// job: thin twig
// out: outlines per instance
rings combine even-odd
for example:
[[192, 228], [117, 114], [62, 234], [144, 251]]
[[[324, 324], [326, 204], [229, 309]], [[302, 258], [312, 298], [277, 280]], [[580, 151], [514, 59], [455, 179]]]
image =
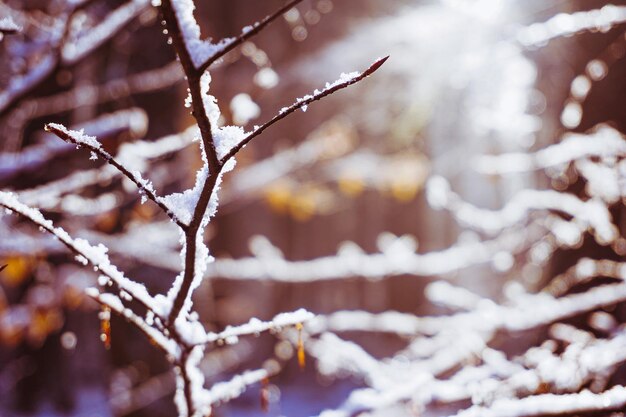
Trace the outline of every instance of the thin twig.
[[[155, 329], [146, 323], [145, 320], [127, 308], [118, 306], [113, 303], [107, 303], [102, 293], [93, 293], [87, 292], [86, 295], [102, 306], [108, 307], [119, 316], [124, 318], [128, 322], [132, 324], [151, 340], [156, 347], [166, 355], [175, 355], [176, 352], [170, 350], [163, 344], [158, 342], [157, 340], [166, 337], [159, 329]], [[175, 340], [167, 339], [168, 341], [172, 341], [177, 344], [179, 342]]]
[[[98, 269], [99, 273], [107, 277], [117, 284], [121, 290], [128, 292], [136, 301], [149, 311], [155, 314], [155, 316], [160, 317], [159, 314], [152, 309], [149, 302], [131, 288], [123, 285], [114, 274], [114, 272], [120, 272], [112, 265], [104, 265], [97, 261], [91, 258], [91, 256], [79, 248], [64, 230], [59, 228], [55, 228], [50, 221], [40, 221], [34, 218], [26, 212], [23, 205], [16, 201], [12, 204], [4, 201], [0, 201], [0, 206], [21, 216], [41, 229], [53, 235], [67, 248], [76, 255], [85, 259]], [[109, 270], [109, 267], [115, 269]]]
[[292, 0], [272, 14], [267, 16], [261, 21], [254, 24], [250, 30], [242, 33], [238, 36], [230, 41], [227, 45], [217, 52], [201, 65], [197, 68], [201, 72], [203, 72], [214, 63], [226, 54], [260, 32], [267, 26], [299, 3], [303, 0]]
[[61, 139], [67, 142], [86, 147], [86, 148], [95, 153], [117, 169], [138, 187], [142, 194], [155, 203], [163, 212], [169, 216], [172, 221], [184, 230], [188, 229], [188, 225], [181, 221], [163, 202], [161, 198], [156, 195], [154, 191], [147, 187], [140, 181], [136, 178], [137, 177], [121, 164], [115, 160], [113, 156], [101, 148], [98, 148], [86, 143], [79, 141], [67, 132], [62, 130], [51, 124], [47, 124], [44, 129], [49, 132], [53, 133]]
[[223, 165], [253, 139], [258, 136], [266, 129], [275, 123], [281, 120], [297, 110], [308, 105], [313, 102], [324, 98], [332, 94], [337, 91], [347, 87], [360, 81], [372, 74], [382, 66], [389, 57], [387, 56], [376, 61], [366, 70], [358, 76], [323, 90], [303, 100], [296, 102], [289, 107], [281, 111], [269, 121], [257, 128], [249, 134], [240, 142], [229, 151], [220, 161]]

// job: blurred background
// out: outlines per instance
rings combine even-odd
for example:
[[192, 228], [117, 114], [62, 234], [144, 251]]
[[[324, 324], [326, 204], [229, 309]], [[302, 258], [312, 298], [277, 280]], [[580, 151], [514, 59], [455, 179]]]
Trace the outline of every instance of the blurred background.
[[[459, 261], [463, 268], [440, 268], [447, 260], [413, 274], [392, 268], [365, 278], [334, 270], [332, 260], [353, 250], [380, 254], [399, 235], [402, 244], [420, 253], [444, 250], [460, 242], [481, 241], [486, 235], [460, 227], [450, 212], [430, 209], [424, 187], [429, 177], [444, 178], [464, 201], [492, 210], [503, 206], [520, 190], [539, 187], [582, 194], [584, 183], [565, 172], [533, 172], [507, 176], [478, 174], [474, 165], [478, 155], [534, 151], [558, 142], [565, 132], [586, 132], [601, 122], [626, 132], [626, 42], [624, 26], [618, 23], [551, 40], [530, 25], [558, 15], [601, 8], [607, 3], [593, 0], [510, 1], [480, 0], [402, 1], [350, 0], [305, 0], [270, 27], [225, 57], [212, 70], [211, 91], [218, 99], [225, 123], [252, 129], [298, 98], [347, 72], [364, 69], [379, 56], [391, 57], [375, 75], [275, 125], [239, 154], [237, 168], [225, 177], [218, 214], [209, 227], [208, 245], [218, 262], [209, 271], [210, 279], [195, 293], [196, 305], [207, 328], [218, 329], [302, 307], [320, 315], [340, 310], [397, 311], [431, 316], [448, 312], [424, 298], [425, 286], [441, 276], [480, 295], [499, 300], [505, 283], [516, 280], [534, 292], [585, 255], [619, 259], [620, 249], [601, 247], [591, 238], [563, 250], [556, 243], [540, 256], [532, 226], [526, 223], [511, 232], [525, 242], [502, 240], [488, 261]], [[62, 29], [76, 2], [28, 0], [0, 1], [0, 18], [8, 14], [23, 28], [5, 35], [0, 44], [0, 187], [17, 191], [24, 202], [36, 206], [73, 235], [109, 246], [112, 259], [129, 275], [145, 283], [153, 293], [166, 291], [180, 268], [178, 232], [151, 203], [142, 204], [131, 184], [42, 130], [45, 122], [59, 122], [97, 136], [112, 155], [125, 153], [164, 195], [191, 186], [201, 162], [197, 146], [183, 132], [194, 123], [183, 104], [187, 88], [155, 7], [136, 1], [99, 0], [82, 3], [67, 34]], [[0, 287], [0, 416], [173, 416], [174, 377], [167, 362], [134, 328], [115, 316], [112, 320], [112, 346], [108, 351], [99, 340], [98, 307], [80, 293], [96, 282], [97, 273], [78, 265], [58, 243], [12, 215], [0, 218]], [[266, 386], [252, 387], [240, 398], [214, 410], [214, 416], [309, 416], [339, 405], [361, 380], [320, 377], [311, 361], [303, 372], [292, 357], [294, 350], [272, 334], [211, 351], [202, 366], [210, 381], [218, 381], [276, 355], [286, 360], [285, 369]], [[196, 15], [205, 35], [218, 39], [232, 35], [283, 5], [279, 0], [198, 1]], [[394, 353], [405, 342], [394, 335], [352, 336], [377, 358]], [[123, 10], [124, 21], [103, 28], [104, 38], [80, 43], [116, 10]], [[280, 256], [292, 265], [284, 272], [270, 262]], [[612, 207], [616, 225], [621, 226], [622, 206]], [[556, 23], [551, 27], [556, 35], [569, 27]], [[271, 399], [265, 412], [259, 398], [265, 394]], [[330, 260], [326, 267], [304, 261]], [[72, 47], [58, 48], [64, 38]], [[161, 140], [163, 145], [141, 148]]]

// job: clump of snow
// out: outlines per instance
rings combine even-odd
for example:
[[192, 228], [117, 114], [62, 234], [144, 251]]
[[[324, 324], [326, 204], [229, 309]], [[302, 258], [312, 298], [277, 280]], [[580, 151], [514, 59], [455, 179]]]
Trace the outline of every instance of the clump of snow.
[[354, 72], [346, 73], [341, 73], [339, 78], [333, 82], [327, 82], [325, 85], [325, 90], [327, 90], [337, 86], [341, 84], [347, 83], [353, 80], [361, 75], [361, 73], [357, 71], [352, 71]]
[[220, 159], [224, 157], [247, 136], [243, 128], [239, 126], [224, 126], [213, 130], [213, 138], [217, 154]]
[[446, 179], [440, 176], [432, 176], [428, 181], [426, 185], [426, 197], [428, 202], [431, 207], [435, 209], [439, 209], [444, 207], [448, 204], [450, 189], [450, 185]]
[[186, 48], [195, 67], [199, 67], [213, 56], [223, 50], [226, 45], [233, 40], [230, 38], [226, 38], [215, 44], [208, 40], [201, 40], [201, 32], [194, 15], [195, 5], [193, 0], [179, 0], [171, 2], [174, 10]]
[[193, 213], [199, 199], [202, 187], [208, 175], [208, 167], [205, 165], [197, 172], [195, 184], [193, 188], [184, 191], [180, 193], [174, 193], [161, 198], [161, 199], [177, 218], [183, 222], [188, 224], [192, 220]]
[[13, 19], [11, 16], [7, 16], [0, 19], [0, 42], [3, 38], [5, 33], [13, 33], [21, 31], [22, 29]]
[[47, 128], [49, 127], [60, 131], [71, 137], [77, 144], [86, 146], [92, 149], [101, 150], [101, 144], [96, 138], [96, 137], [85, 134], [84, 129], [78, 130], [71, 130], [60, 124], [54, 123], [48, 123]]

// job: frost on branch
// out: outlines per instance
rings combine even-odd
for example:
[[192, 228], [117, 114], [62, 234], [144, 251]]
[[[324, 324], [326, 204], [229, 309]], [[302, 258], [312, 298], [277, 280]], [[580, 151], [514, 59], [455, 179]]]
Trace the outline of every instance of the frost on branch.
[[196, 67], [200, 67], [204, 62], [223, 49], [225, 45], [232, 40], [228, 38], [220, 40], [217, 44], [213, 44], [210, 39], [206, 40], [201, 40], [201, 35], [200, 28], [194, 16], [195, 5], [193, 0], [183, 0], [172, 2], [182, 37], [185, 45], [193, 63]]

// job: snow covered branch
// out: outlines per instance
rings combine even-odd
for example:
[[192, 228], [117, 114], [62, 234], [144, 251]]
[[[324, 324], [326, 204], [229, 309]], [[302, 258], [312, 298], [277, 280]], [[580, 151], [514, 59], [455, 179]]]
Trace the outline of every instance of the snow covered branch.
[[306, 111], [308, 105], [315, 101], [320, 100], [332, 94], [337, 91], [347, 87], [360, 81], [372, 74], [377, 70], [386, 62], [389, 56], [379, 59], [363, 72], [354, 72], [347, 74], [343, 73], [339, 79], [331, 83], [327, 83], [324, 89], [320, 90], [315, 90], [312, 95], [307, 95], [299, 99], [289, 107], [282, 108], [279, 113], [270, 120], [262, 125], [256, 128], [232, 146], [230, 150], [221, 157], [220, 162], [225, 163], [230, 159], [253, 139], [269, 127], [299, 109]]
[[626, 22], [626, 7], [608, 4], [599, 9], [570, 13], [560, 13], [549, 19], [546, 22], [536, 23], [523, 27], [519, 32], [517, 36], [519, 42], [528, 47], [538, 47], [543, 46], [553, 39], [564, 36], [568, 36], [585, 31], [602, 31], [606, 32], [614, 26]]
[[234, 38], [227, 39], [223, 42], [223, 46], [207, 58], [205, 62], [199, 65], [199, 71], [204, 71], [226, 54], [242, 44], [249, 39], [259, 33], [278, 18], [301, 2], [303, 0], [290, 0], [290, 1], [270, 15], [266, 16], [263, 20], [256, 22], [252, 25], [244, 27], [241, 34]]
[[[295, 8], [301, 0], [293, 0], [233, 38], [214, 41], [202, 36], [192, 0], [156, 0], [150, 10], [147, 0], [126, 0], [113, 8], [72, 0], [52, 21], [51, 34], [0, 94], [7, 136], [17, 135], [0, 159], [0, 180], [28, 178], [11, 185], [16, 194], [0, 192], [0, 205], [48, 232], [48, 239], [35, 239], [28, 224], [12, 218], [0, 223], [0, 234], [11, 236], [0, 243], [0, 256], [26, 257], [29, 252], [56, 256], [50, 267], [65, 280], [72, 280], [105, 310], [119, 315], [150, 339], [170, 362], [175, 371], [156, 376], [154, 394], [143, 397], [150, 384], [133, 384], [138, 394], [118, 395], [113, 402], [119, 413], [129, 412], [173, 391], [179, 417], [205, 417], [217, 405], [237, 397], [250, 385], [261, 383], [261, 396], [268, 394], [268, 380], [297, 353], [299, 361], [305, 351], [313, 358], [322, 379], [353, 378], [344, 402], [319, 414], [324, 417], [395, 416], [435, 412], [459, 416], [586, 414], [623, 409], [626, 395], [618, 376], [626, 361], [626, 335], [623, 306], [626, 301], [626, 239], [622, 236], [626, 193], [626, 139], [612, 118], [583, 133], [566, 131], [582, 125], [582, 106], [595, 81], [608, 80], [609, 68], [624, 56], [624, 36], [616, 36], [600, 57], [588, 63], [574, 80], [559, 80], [567, 91], [560, 125], [538, 135], [543, 108], [553, 109], [552, 97], [541, 98], [534, 89], [542, 85], [525, 51], [580, 32], [609, 30], [626, 21], [624, 6], [564, 14], [524, 27], [492, 24], [507, 35], [513, 27], [515, 39], [471, 51], [475, 42], [444, 35], [446, 45], [454, 45], [454, 61], [436, 63], [442, 44], [421, 43], [415, 56], [432, 58], [401, 99], [385, 85], [370, 92], [377, 109], [362, 116], [363, 107], [351, 102], [341, 108], [360, 117], [322, 138], [316, 136], [259, 160], [246, 160], [243, 168], [225, 181], [226, 192], [218, 197], [224, 174], [234, 169], [237, 152], [280, 120], [375, 73], [388, 58], [378, 59], [364, 71], [347, 74], [280, 110], [273, 118], [250, 129], [225, 122], [248, 123], [231, 101], [232, 114], [222, 114], [212, 90], [210, 68], [238, 47], [249, 58], [257, 48], [249, 40], [284, 14], [287, 25], [312, 24], [330, 3], [314, 2]], [[281, 211], [268, 190], [275, 185], [290, 213], [296, 189], [312, 182], [342, 202], [358, 197], [366, 185], [402, 203], [416, 229], [402, 235], [394, 221], [380, 220], [398, 235], [368, 228], [359, 235], [376, 242], [344, 241], [334, 253], [327, 241], [314, 258], [285, 246], [279, 236], [253, 236], [249, 255], [230, 260], [228, 253], [239, 253], [224, 236], [225, 223], [211, 224], [219, 209], [264, 195], [271, 209]], [[122, 77], [115, 67], [93, 80], [64, 79], [64, 70], [89, 60], [88, 55], [115, 38], [132, 21], [161, 21], [178, 60], [163, 57], [164, 66]], [[376, 40], [436, 39], [441, 27], [468, 24], [463, 36], [477, 30], [487, 13], [468, 10], [456, 0], [429, 5], [424, 35], [414, 29], [420, 12], [388, 17], [372, 31]], [[136, 139], [149, 132], [180, 125], [172, 119], [148, 125], [147, 111], [130, 108], [97, 118], [100, 107], [117, 109], [127, 99], [181, 83], [194, 124], [182, 132], [151, 140]], [[107, 163], [79, 173], [64, 165], [43, 183], [29, 180], [76, 145]], [[327, 64], [355, 47], [326, 50], [296, 69], [293, 73], [341, 72]], [[41, 118], [54, 114], [69, 124], [47, 123], [46, 129], [67, 143], [27, 137]], [[97, 274], [66, 275], [66, 246], [84, 263], [91, 263]], [[290, 312], [282, 313], [283, 300], [256, 302], [257, 290], [287, 289]], [[449, 149], [450, 142], [427, 142], [433, 132], [480, 147], [479, 156], [465, 154], [467, 148]], [[254, 365], [260, 354], [253, 337], [261, 334], [275, 342], [274, 357]], [[60, 85], [41, 96], [27, 94], [54, 74]], [[447, 130], [453, 102], [462, 124], [455, 133]], [[386, 63], [399, 72], [415, 66], [415, 61]], [[134, 189], [159, 206], [136, 204]], [[564, 123], [573, 98], [576, 123]], [[296, 309], [303, 291], [311, 311]], [[127, 275], [153, 275], [155, 280], [133, 281]], [[236, 346], [247, 348], [246, 355], [226, 355]], [[512, 87], [492, 96], [489, 88]], [[23, 36], [18, 33], [5, 41], [8, 46]], [[484, 40], [503, 37], [486, 31]], [[354, 68], [367, 67], [355, 57]], [[394, 71], [393, 82], [405, 86]], [[7, 296], [0, 292], [0, 311]], [[260, 225], [257, 216], [244, 220]], [[359, 141], [366, 148], [352, 152]], [[488, 181], [495, 189], [481, 190]]]
[[0, 206], [5, 208], [22, 216], [32, 223], [55, 236], [64, 245], [74, 253], [75, 253], [78, 261], [84, 264], [90, 263], [101, 273], [118, 286], [120, 290], [125, 291], [142, 304], [149, 309], [153, 304], [153, 297], [149, 295], [145, 287], [125, 277], [123, 273], [119, 271], [115, 265], [111, 264], [107, 254], [108, 249], [102, 245], [96, 247], [89, 244], [86, 240], [80, 239], [74, 239], [63, 229], [59, 227], [55, 227], [51, 221], [44, 218], [42, 214], [37, 210], [27, 206], [18, 201], [14, 194], [0, 191]]
[[50, 123], [45, 126], [45, 130], [53, 133], [63, 140], [67, 142], [75, 144], [80, 147], [84, 147], [90, 150], [92, 154], [91, 160], [100, 157], [118, 170], [138, 187], [142, 195], [142, 199], [147, 198], [151, 200], [181, 228], [186, 229], [187, 225], [177, 218], [161, 197], [157, 196], [151, 182], [141, 177], [141, 174], [137, 171], [131, 172], [107, 152], [105, 151], [95, 137], [87, 135], [82, 131], [78, 131], [70, 130], [59, 124]]
[[244, 335], [257, 334], [269, 330], [277, 330], [289, 326], [294, 326], [307, 321], [313, 318], [313, 314], [303, 309], [298, 310], [290, 313], [282, 313], [273, 318], [271, 321], [264, 322], [254, 318], [245, 324], [237, 326], [228, 326], [224, 331], [217, 333], [207, 333], [206, 340], [200, 343], [210, 343], [224, 341], [229, 344], [236, 343], [239, 337]]

